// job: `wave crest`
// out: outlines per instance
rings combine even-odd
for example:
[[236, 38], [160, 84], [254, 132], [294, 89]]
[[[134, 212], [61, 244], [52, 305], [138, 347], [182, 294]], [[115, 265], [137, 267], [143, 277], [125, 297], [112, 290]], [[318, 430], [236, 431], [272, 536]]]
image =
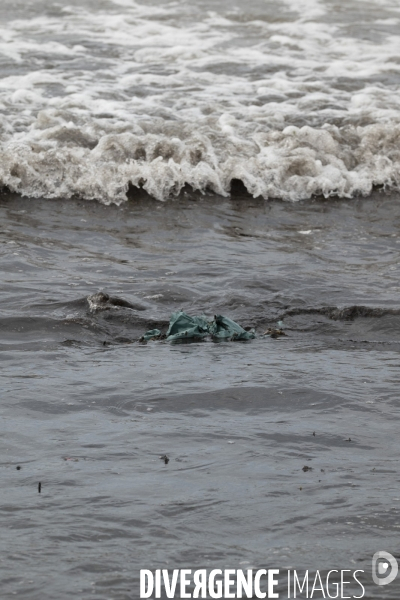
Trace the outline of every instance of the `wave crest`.
[[200, 192], [210, 191], [223, 196], [229, 195], [232, 180], [240, 180], [251, 195], [296, 201], [310, 198], [315, 195], [349, 197], [369, 194], [374, 186], [383, 186], [388, 189], [399, 189], [400, 177], [400, 125], [376, 124], [363, 127], [338, 128], [329, 124], [320, 128], [290, 126], [281, 131], [257, 132], [248, 137], [241, 137], [237, 131], [227, 133], [219, 128], [210, 129], [208, 135], [192, 126], [182, 125], [181, 136], [162, 133], [107, 133], [96, 139], [95, 129], [64, 126], [36, 129], [36, 140], [11, 140], [2, 146], [0, 152], [0, 183], [14, 192], [35, 197], [66, 197], [77, 196], [87, 199], [97, 199], [104, 203], [119, 203], [126, 200], [129, 186], [142, 188], [157, 200], [166, 200], [169, 196], [179, 194], [186, 185]]

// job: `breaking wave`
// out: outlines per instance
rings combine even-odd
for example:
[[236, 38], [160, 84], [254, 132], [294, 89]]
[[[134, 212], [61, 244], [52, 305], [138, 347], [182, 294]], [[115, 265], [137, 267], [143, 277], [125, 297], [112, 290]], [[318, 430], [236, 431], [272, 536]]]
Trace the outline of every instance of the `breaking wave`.
[[99, 6], [90, 0], [45, 10], [40, 0], [32, 0], [30, 19], [14, 15], [11, 2], [0, 29], [0, 186], [30, 197], [79, 197], [98, 200], [107, 204], [125, 201], [130, 187], [140, 188], [162, 201], [186, 188], [228, 196], [234, 179], [240, 180], [251, 195], [296, 201], [317, 195], [346, 197], [369, 194], [374, 186], [398, 190], [400, 183], [400, 64], [398, 59], [400, 10], [391, 0], [369, 2], [354, 30], [351, 3], [339, 12], [326, 0], [285, 1], [281, 4], [250, 2], [245, 8], [222, 3], [211, 11], [199, 1], [140, 5], [132, 0], [105, 0]]
[[[97, 199], [107, 203], [125, 201], [129, 186], [141, 188], [160, 201], [178, 194], [187, 186], [202, 192], [210, 191], [227, 197], [233, 180], [240, 180], [251, 195], [286, 199], [294, 201], [309, 198], [314, 195], [350, 197], [356, 194], [368, 195], [374, 186], [383, 186], [388, 189], [400, 189], [400, 126], [380, 125], [342, 129], [332, 126], [317, 129], [306, 126], [299, 128], [291, 125], [283, 130], [256, 134], [250, 138], [237, 137], [234, 141], [227, 136], [213, 134], [214, 140], [195, 131], [187, 132], [180, 137], [149, 133], [135, 134], [129, 132], [102, 135], [91, 150], [88, 138], [77, 128], [61, 124], [46, 132], [48, 149], [30, 144], [12, 141], [4, 145], [0, 153], [0, 182], [14, 192], [35, 197], [65, 197], [78, 196], [88, 199]], [[65, 145], [58, 141], [69, 139]]]

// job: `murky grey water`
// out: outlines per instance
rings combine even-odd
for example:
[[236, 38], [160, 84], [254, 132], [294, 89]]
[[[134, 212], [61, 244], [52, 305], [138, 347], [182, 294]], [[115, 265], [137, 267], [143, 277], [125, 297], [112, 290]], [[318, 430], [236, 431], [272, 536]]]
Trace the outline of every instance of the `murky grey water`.
[[[400, 500], [397, 441], [398, 425], [400, 205], [399, 5], [393, 0], [249, 0], [244, 3], [237, 0], [68, 0], [2, 0], [0, 7], [0, 380], [1, 391], [0, 598], [30, 600], [137, 600], [139, 568], [206, 568], [363, 569], [367, 598], [399, 598], [400, 579], [381, 589], [371, 582], [371, 557], [381, 549], [399, 556]], [[140, 335], [155, 326], [165, 332], [171, 312], [181, 308], [190, 314], [223, 315], [257, 331], [257, 339], [243, 343], [139, 343]], [[286, 336], [274, 339], [263, 332], [282, 321]], [[378, 188], [394, 191], [391, 196], [372, 191]], [[280, 580], [281, 597], [285, 597], [284, 575]]]
[[[1, 597], [28, 599], [137, 599], [139, 568], [228, 568], [363, 569], [368, 598], [399, 598], [399, 583], [380, 589], [371, 582], [371, 556], [380, 549], [399, 556], [400, 498], [397, 439], [398, 425], [400, 206], [397, 197], [377, 193], [367, 200], [317, 201], [296, 205], [237, 197], [230, 200], [189, 196], [162, 205], [148, 198], [136, 199], [120, 207], [73, 201], [28, 200], [5, 194], [0, 197], [1, 307], [0, 313], [1, 407]], [[172, 344], [164, 342], [138, 343], [139, 336], [151, 326], [165, 328], [171, 312], [179, 307], [191, 314], [224, 314], [262, 333], [282, 319], [287, 336], [277, 339], [263, 337], [247, 342]], [[107, 304], [93, 312], [86, 298], [100, 290], [128, 301], [132, 308]], [[167, 465], [159, 458], [166, 453], [170, 460]]]

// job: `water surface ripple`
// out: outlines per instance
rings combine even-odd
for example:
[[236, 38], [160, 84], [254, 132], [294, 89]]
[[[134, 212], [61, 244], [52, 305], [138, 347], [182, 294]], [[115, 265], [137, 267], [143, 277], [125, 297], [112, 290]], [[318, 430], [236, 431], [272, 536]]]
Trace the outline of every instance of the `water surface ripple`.
[[[1, 308], [0, 313], [1, 456], [2, 598], [41, 599], [137, 599], [139, 568], [230, 568], [364, 569], [368, 598], [398, 598], [399, 584], [375, 590], [369, 577], [372, 553], [382, 549], [398, 554], [400, 486], [396, 443], [398, 428], [400, 205], [396, 196], [377, 194], [366, 200], [317, 201], [293, 205], [238, 197], [216, 203], [214, 198], [188, 195], [162, 205], [146, 196], [118, 207], [78, 201], [29, 200], [5, 194], [0, 197]], [[166, 327], [171, 311], [181, 308], [191, 314], [225, 314], [245, 326], [254, 326], [260, 338], [247, 342], [171, 344], [163, 342], [139, 343], [138, 339], [148, 327]], [[106, 302], [94, 308], [87, 299], [100, 291], [127, 302]], [[282, 320], [287, 336], [275, 339], [260, 334]], [[166, 453], [170, 459], [167, 465], [159, 458]]]

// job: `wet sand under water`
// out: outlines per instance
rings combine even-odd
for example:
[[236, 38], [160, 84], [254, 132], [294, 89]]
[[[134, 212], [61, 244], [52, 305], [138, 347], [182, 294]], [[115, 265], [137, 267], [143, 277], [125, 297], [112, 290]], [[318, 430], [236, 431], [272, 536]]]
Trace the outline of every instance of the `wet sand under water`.
[[[371, 584], [371, 557], [381, 549], [399, 557], [400, 499], [397, 440], [399, 416], [399, 331], [400, 197], [376, 193], [368, 199], [314, 201], [295, 204], [251, 199], [186, 196], [163, 204], [144, 197], [117, 207], [92, 202], [32, 200], [4, 194], [0, 197], [1, 308], [0, 312], [1, 460], [1, 598], [46, 599], [137, 599], [139, 568], [192, 568], [365, 569], [366, 598], [399, 598], [399, 580], [382, 589]], [[283, 320], [286, 338], [261, 337], [248, 342], [170, 344], [163, 342], [138, 343], [146, 328], [166, 327], [171, 311], [181, 308], [190, 314], [223, 314], [261, 333]], [[91, 306], [87, 298], [101, 290], [130, 304]]]

